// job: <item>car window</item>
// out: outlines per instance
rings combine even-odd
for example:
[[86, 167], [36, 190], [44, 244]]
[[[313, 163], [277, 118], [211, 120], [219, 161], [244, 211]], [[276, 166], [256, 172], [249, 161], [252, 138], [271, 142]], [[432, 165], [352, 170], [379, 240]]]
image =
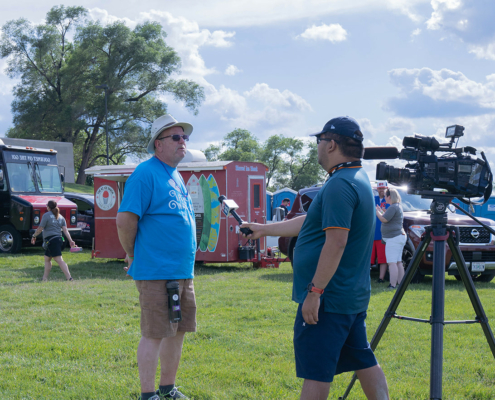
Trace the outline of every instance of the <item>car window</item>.
[[88, 211], [90, 211], [89, 215], [90, 214], [92, 214], [92, 206], [84, 201], [79, 199], [72, 198], [71, 201], [75, 203], [77, 205], [78, 211], [80, 214], [84, 215], [88, 214]]
[[401, 197], [401, 204], [404, 211], [410, 211], [429, 210], [432, 200], [430, 199], [426, 199], [420, 198], [422, 197], [418, 195], [408, 194], [404, 189], [397, 189]]
[[306, 212], [307, 212], [313, 200], [318, 192], [318, 190], [314, 191], [308, 191], [301, 195], [301, 206], [305, 213]]

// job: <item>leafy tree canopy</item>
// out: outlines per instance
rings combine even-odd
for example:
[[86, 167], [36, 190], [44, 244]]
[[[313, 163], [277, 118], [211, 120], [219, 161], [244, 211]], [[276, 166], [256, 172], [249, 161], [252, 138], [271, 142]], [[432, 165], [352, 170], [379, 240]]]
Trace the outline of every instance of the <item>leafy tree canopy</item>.
[[34, 26], [25, 19], [9, 21], [2, 28], [2, 38], [0, 42], [0, 57], [8, 59], [7, 74], [13, 78], [20, 78], [21, 82], [14, 88], [12, 108], [15, 127], [8, 132], [8, 137], [31, 138], [69, 142], [73, 143], [78, 172], [77, 183], [85, 183], [85, 168], [106, 163], [105, 108], [104, 92], [94, 86], [108, 85], [108, 122], [110, 159], [113, 164], [123, 163], [128, 154], [140, 156], [145, 154], [152, 121], [167, 111], [166, 105], [158, 97], [164, 93], [172, 94], [175, 100], [182, 102], [195, 114], [204, 98], [203, 88], [191, 81], [172, 79], [172, 75], [180, 73], [180, 59], [175, 51], [165, 43], [166, 34], [158, 22], [146, 22], [131, 29], [120, 21], [106, 26], [86, 19], [87, 11], [82, 7], [55, 6], [48, 13], [44, 24]]
[[237, 129], [225, 135], [220, 145], [209, 145], [204, 151], [207, 161], [244, 161], [263, 162], [269, 169], [267, 176], [267, 189], [275, 191], [283, 187], [287, 187], [297, 190], [322, 182], [325, 178], [326, 173], [318, 163], [316, 143], [308, 143], [296, 138], [289, 138], [282, 135], [272, 135], [263, 143], [249, 131], [242, 129]]

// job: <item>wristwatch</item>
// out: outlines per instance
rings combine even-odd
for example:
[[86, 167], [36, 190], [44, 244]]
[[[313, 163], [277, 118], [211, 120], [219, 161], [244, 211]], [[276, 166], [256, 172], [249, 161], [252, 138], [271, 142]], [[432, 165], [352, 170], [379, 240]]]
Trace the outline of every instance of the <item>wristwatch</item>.
[[313, 283], [311, 283], [313, 282], [309, 283], [307, 287], [308, 293], [310, 292], [314, 292], [320, 294], [321, 296], [324, 292], [324, 289], [322, 289], [315, 287]]

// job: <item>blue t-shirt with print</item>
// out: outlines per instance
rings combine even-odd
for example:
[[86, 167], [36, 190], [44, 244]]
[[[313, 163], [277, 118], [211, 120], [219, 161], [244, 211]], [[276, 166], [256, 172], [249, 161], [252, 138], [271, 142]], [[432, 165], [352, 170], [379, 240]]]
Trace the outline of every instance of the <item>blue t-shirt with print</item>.
[[182, 179], [176, 168], [172, 168], [155, 157], [153, 157], [138, 166], [126, 182], [123, 199], [118, 212], [131, 212], [139, 216], [134, 252], [134, 260], [128, 272], [135, 280], [155, 280], [192, 279], [194, 275], [194, 265], [196, 249], [196, 231], [195, 216], [192, 202]]
[[347, 243], [337, 270], [327, 286], [322, 296], [326, 312], [330, 312], [342, 314], [355, 314], [367, 310], [371, 293], [370, 270], [369, 262], [371, 255], [376, 219], [374, 210], [375, 204], [369, 178], [362, 168], [344, 168], [337, 171], [327, 181], [315, 197], [310, 207], [298, 237], [294, 251], [293, 277], [293, 300], [298, 303], [303, 303], [307, 294], [307, 285], [312, 282], [326, 238], [325, 230], [329, 228], [344, 229], [349, 231]]
[[[380, 240], [382, 239], [381, 228], [381, 221], [376, 216], [376, 224], [375, 231], [374, 240]], [[375, 206], [378, 205], [384, 210], [386, 210], [390, 205], [386, 202], [385, 198], [381, 199], [380, 198], [379, 196], [375, 196]]]

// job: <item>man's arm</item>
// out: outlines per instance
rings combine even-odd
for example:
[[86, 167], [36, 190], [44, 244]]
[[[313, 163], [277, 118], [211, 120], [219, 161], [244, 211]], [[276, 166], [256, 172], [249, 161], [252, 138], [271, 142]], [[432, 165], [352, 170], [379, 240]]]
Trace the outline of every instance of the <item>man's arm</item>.
[[305, 215], [284, 221], [270, 224], [244, 223], [240, 226], [250, 228], [253, 232], [253, 234], [246, 236], [245, 234], [244, 236], [250, 239], [257, 239], [261, 237], [268, 236], [274, 236], [293, 237], [298, 235], [305, 220], [306, 216]]
[[128, 255], [134, 257], [134, 248], [137, 231], [139, 216], [131, 212], [118, 212], [116, 221], [118, 232], [119, 239], [122, 246]]
[[[315, 274], [312, 281], [315, 287], [322, 289], [326, 287], [335, 273], [338, 267], [348, 240], [348, 229], [330, 228], [325, 231], [326, 235], [325, 243], [322, 249]], [[320, 304], [320, 294], [313, 292], [309, 292], [303, 304], [302, 313], [305, 322], [309, 324], [316, 324], [318, 320], [318, 312]]]

